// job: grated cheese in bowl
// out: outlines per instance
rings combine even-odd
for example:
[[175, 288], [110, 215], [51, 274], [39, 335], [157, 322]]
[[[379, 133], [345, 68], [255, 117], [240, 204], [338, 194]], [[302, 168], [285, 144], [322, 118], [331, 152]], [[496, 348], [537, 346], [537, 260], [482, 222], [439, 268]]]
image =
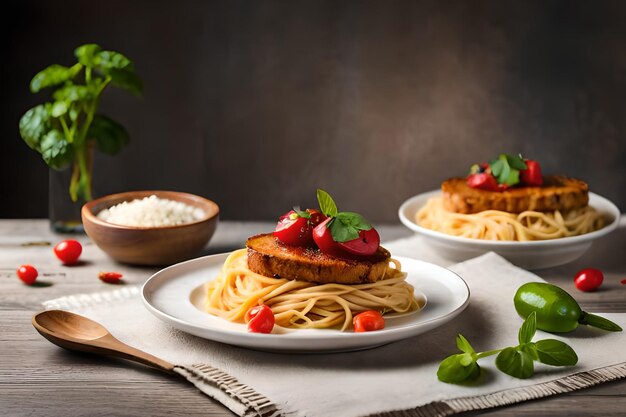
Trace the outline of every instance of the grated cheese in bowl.
[[142, 199], [138, 199], [123, 202], [98, 212], [97, 217], [102, 220], [110, 223], [127, 226], [142, 227], [158, 227], [173, 226], [191, 223], [201, 220], [206, 216], [202, 209], [180, 202], [172, 200], [158, 198], [155, 194]]

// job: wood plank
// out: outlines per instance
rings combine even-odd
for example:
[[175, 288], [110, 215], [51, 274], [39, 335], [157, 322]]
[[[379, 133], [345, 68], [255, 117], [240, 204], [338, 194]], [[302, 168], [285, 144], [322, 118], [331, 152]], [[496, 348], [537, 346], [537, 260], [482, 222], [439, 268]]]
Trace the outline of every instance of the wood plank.
[[[109, 259], [83, 236], [85, 265], [70, 268], [62, 266], [54, 257], [50, 246], [20, 246], [23, 242], [46, 241], [55, 242], [62, 239], [48, 232], [46, 220], [0, 220], [0, 415], [13, 416], [152, 416], [188, 415], [231, 416], [231, 412], [179, 379], [127, 361], [68, 352], [54, 346], [39, 336], [30, 324], [32, 313], [40, 309], [41, 301], [73, 293], [99, 291], [109, 288], [97, 279], [97, 272], [106, 269], [122, 271], [128, 284], [140, 284], [157, 269], [120, 265]], [[581, 416], [590, 414], [606, 416], [624, 415], [626, 408], [626, 381], [618, 381], [568, 394], [465, 415], [513, 416], [528, 415]], [[626, 311], [626, 287], [616, 284], [621, 269], [612, 269], [607, 276], [610, 290], [587, 294], [575, 293], [583, 306], [591, 311]], [[205, 253], [216, 253], [240, 247], [248, 235], [270, 229], [271, 223], [241, 223], [223, 222]], [[15, 267], [22, 263], [35, 263], [49, 286], [29, 287], [21, 284], [15, 275]], [[580, 265], [576, 263], [570, 266], [545, 270], [539, 275], [564, 287], [570, 286], [571, 275]], [[387, 240], [411, 235], [401, 225], [381, 227], [381, 235]], [[620, 248], [614, 247], [615, 254]]]

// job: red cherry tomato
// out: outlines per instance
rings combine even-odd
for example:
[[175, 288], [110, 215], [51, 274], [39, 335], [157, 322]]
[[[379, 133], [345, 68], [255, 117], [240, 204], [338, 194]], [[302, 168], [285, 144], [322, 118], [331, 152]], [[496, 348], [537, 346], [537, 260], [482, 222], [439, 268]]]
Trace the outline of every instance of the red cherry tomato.
[[306, 210], [310, 217], [300, 217], [294, 210], [288, 211], [285, 215], [281, 216], [273, 234], [282, 242], [288, 245], [295, 246], [313, 246], [314, 242], [312, 234], [313, 228], [327, 218], [322, 213], [317, 210], [311, 209]]
[[373, 227], [369, 230], [360, 230], [358, 238], [350, 241], [340, 242], [337, 244], [346, 251], [354, 255], [366, 257], [375, 254], [380, 244], [380, 237], [377, 231]]
[[62, 261], [63, 264], [67, 265], [71, 265], [76, 264], [82, 252], [82, 246], [78, 241], [74, 240], [66, 240], [57, 244], [54, 248], [54, 252], [58, 259]]
[[522, 184], [530, 186], [541, 186], [543, 182], [541, 168], [538, 162], [533, 160], [526, 159], [525, 161], [527, 169], [520, 171], [520, 180]]
[[499, 186], [495, 178], [492, 174], [486, 173], [476, 173], [468, 176], [467, 181], [467, 185], [473, 188], [485, 190], [490, 191], [496, 191], [500, 190]]
[[577, 289], [587, 292], [596, 290], [602, 283], [604, 278], [603, 274], [600, 270], [593, 268], [587, 268], [578, 272], [575, 276], [574, 282]]
[[28, 285], [32, 285], [35, 281], [38, 276], [38, 270], [31, 265], [21, 265], [17, 270], [17, 275], [24, 283]]
[[275, 323], [275, 317], [270, 307], [266, 305], [260, 305], [250, 308], [245, 315], [245, 322], [247, 323], [248, 331], [255, 333], [271, 333]]
[[353, 321], [354, 328], [354, 332], [363, 332], [380, 330], [385, 327], [385, 321], [381, 314], [377, 311], [373, 310], [368, 310], [354, 316]]
[[100, 280], [101, 280], [106, 283], [116, 284], [121, 282], [120, 281], [123, 276], [121, 273], [113, 272], [100, 272], [98, 276]]
[[318, 247], [323, 253], [332, 257], [350, 260], [361, 259], [373, 255], [378, 249], [380, 242], [380, 238], [378, 232], [373, 228], [367, 231], [360, 231], [359, 238], [345, 242], [336, 242], [333, 238], [328, 224], [333, 218], [327, 218], [324, 222], [320, 223], [313, 231], [313, 237]]

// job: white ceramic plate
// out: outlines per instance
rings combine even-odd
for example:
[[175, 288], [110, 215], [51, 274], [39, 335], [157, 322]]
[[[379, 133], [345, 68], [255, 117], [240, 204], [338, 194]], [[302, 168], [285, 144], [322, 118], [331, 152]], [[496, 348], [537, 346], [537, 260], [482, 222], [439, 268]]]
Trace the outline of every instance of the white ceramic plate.
[[203, 338], [248, 348], [273, 351], [316, 352], [343, 351], [371, 348], [420, 334], [446, 323], [464, 310], [469, 300], [469, 290], [466, 284], [459, 276], [444, 268], [428, 263], [407, 258], [398, 258], [408, 275], [407, 280], [416, 288], [416, 297], [428, 299], [426, 305], [420, 312], [387, 318], [385, 329], [379, 331], [359, 333], [323, 329], [297, 330], [279, 330], [278, 334], [262, 334], [248, 333], [245, 325], [231, 322], [202, 311], [202, 304], [204, 300], [204, 284], [216, 278], [228, 254], [219, 254], [200, 258], [177, 264], [159, 271], [146, 281], [142, 289], [143, 301], [148, 310], [158, 318], [178, 329]]
[[440, 196], [441, 192], [437, 190], [415, 196], [404, 202], [399, 209], [399, 217], [403, 224], [412, 230], [424, 236], [430, 245], [444, 257], [454, 261], [460, 261], [481, 255], [490, 251], [496, 252], [518, 266], [528, 269], [540, 269], [565, 264], [582, 256], [591, 246], [594, 240], [609, 233], [617, 228], [620, 214], [619, 209], [610, 201], [594, 193], [589, 193], [589, 204], [606, 216], [607, 224], [604, 228], [587, 234], [550, 240], [525, 242], [497, 241], [480, 240], [454, 236], [435, 231], [419, 226], [415, 221], [415, 216], [419, 209], [425, 205], [429, 198]]

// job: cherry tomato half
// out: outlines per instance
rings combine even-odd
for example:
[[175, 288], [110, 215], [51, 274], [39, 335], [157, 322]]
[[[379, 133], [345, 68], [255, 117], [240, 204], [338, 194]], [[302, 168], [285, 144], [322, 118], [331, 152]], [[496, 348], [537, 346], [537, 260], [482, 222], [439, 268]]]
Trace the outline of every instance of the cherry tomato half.
[[478, 173], [469, 175], [467, 179], [467, 185], [473, 188], [485, 190], [490, 191], [496, 191], [500, 190], [499, 186], [495, 177], [489, 173], [483, 172], [485, 173]]
[[63, 264], [67, 265], [71, 265], [76, 264], [82, 252], [82, 245], [78, 241], [74, 240], [64, 240], [56, 245], [54, 248], [54, 252], [58, 259], [62, 261]]
[[100, 272], [98, 276], [99, 279], [106, 283], [115, 284], [116, 284], [120, 283], [123, 276], [121, 273], [115, 272]]
[[296, 212], [292, 210], [281, 216], [273, 234], [282, 242], [288, 245], [295, 246], [313, 246], [314, 242], [312, 234], [313, 228], [327, 218], [317, 210], [307, 208], [306, 212], [309, 217], [302, 217]]
[[327, 224], [333, 219], [329, 218], [317, 226], [313, 231], [313, 238], [318, 247], [323, 253], [332, 257], [351, 260], [360, 259], [373, 255], [377, 250], [380, 244], [380, 237], [377, 231], [373, 228], [366, 231], [360, 231], [359, 238], [345, 242], [337, 242], [333, 239], [331, 231]]
[[602, 283], [604, 278], [603, 274], [600, 270], [593, 268], [587, 268], [578, 272], [575, 276], [574, 282], [577, 289], [586, 292], [593, 291], [600, 287]]
[[247, 323], [248, 331], [254, 333], [271, 333], [275, 323], [275, 317], [270, 307], [266, 305], [261, 305], [252, 307], [245, 313], [245, 322]]
[[38, 276], [38, 272], [36, 268], [31, 265], [21, 265], [17, 270], [17, 274], [18, 278], [28, 285], [32, 285], [35, 281]]
[[543, 182], [542, 174], [540, 165], [537, 161], [533, 160], [526, 159], [525, 161], [527, 169], [520, 171], [520, 182], [525, 185], [532, 186], [541, 186]]
[[362, 312], [353, 317], [354, 332], [363, 332], [380, 330], [385, 327], [385, 321], [380, 312], [373, 310], [369, 310]]

